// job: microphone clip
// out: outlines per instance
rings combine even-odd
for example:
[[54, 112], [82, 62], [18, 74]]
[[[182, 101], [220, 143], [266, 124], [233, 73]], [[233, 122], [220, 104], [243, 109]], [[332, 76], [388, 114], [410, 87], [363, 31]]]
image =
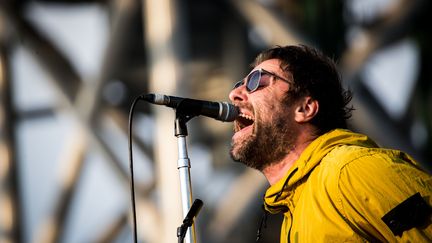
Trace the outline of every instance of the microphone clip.
[[203, 205], [203, 203], [200, 199], [196, 199], [193, 203], [189, 211], [184, 219], [182, 224], [181, 226], [177, 228], [177, 232], [178, 242], [181, 243], [182, 243], [184, 239], [188, 228], [192, 226], [194, 222], [195, 217], [197, 216]]
[[176, 116], [175, 121], [175, 136], [177, 137], [181, 135], [182, 136], [187, 136], [188, 134], [187, 126], [186, 123], [197, 115], [191, 115], [188, 111], [188, 113], [181, 112], [181, 110], [177, 109], [175, 111]]

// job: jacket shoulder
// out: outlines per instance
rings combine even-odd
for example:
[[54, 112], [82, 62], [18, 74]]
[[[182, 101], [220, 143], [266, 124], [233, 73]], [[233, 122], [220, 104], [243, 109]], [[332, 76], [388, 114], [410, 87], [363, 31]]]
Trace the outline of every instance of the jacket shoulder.
[[[371, 148], [348, 145], [343, 145], [335, 148], [322, 159], [320, 166], [320, 173], [323, 179], [323, 183], [327, 189], [330, 196], [343, 217], [355, 228], [358, 233], [374, 237], [381, 240], [394, 240], [394, 236], [381, 218], [392, 209], [411, 196], [419, 192], [422, 197], [426, 199], [428, 204], [432, 206], [432, 180], [430, 175], [418, 167], [415, 162], [407, 155], [399, 151], [379, 148]], [[432, 227], [429, 226], [427, 232], [428, 237], [432, 237]]]

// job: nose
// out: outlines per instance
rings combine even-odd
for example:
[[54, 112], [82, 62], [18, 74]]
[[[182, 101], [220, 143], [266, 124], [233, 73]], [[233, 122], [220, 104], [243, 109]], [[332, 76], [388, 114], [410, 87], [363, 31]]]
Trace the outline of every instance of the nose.
[[246, 86], [244, 85], [242, 85], [238, 87], [231, 90], [231, 91], [229, 94], [229, 98], [230, 100], [233, 104], [244, 101], [247, 101], [247, 94], [248, 94], [246, 90]]

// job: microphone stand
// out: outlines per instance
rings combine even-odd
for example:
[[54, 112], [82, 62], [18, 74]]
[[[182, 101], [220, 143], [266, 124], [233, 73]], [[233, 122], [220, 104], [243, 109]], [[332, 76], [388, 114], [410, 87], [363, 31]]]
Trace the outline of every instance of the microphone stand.
[[[186, 218], [192, 203], [192, 192], [190, 170], [190, 160], [188, 157], [186, 140], [186, 136], [188, 135], [186, 123], [196, 115], [188, 115], [182, 112], [181, 113], [181, 109], [176, 109], [175, 131], [175, 135], [178, 140], [178, 166], [180, 181], [181, 196], [183, 217]], [[191, 224], [190, 230], [187, 231], [184, 239], [186, 243], [196, 243], [196, 235], [195, 228], [194, 224]]]

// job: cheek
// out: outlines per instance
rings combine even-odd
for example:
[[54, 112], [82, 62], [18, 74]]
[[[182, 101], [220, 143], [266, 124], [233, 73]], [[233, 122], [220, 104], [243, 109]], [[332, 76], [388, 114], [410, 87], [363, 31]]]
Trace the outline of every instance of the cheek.
[[271, 122], [275, 115], [280, 115], [281, 112], [286, 112], [286, 103], [284, 102], [285, 92], [281, 87], [277, 87], [269, 86], [267, 88], [253, 93], [254, 97], [250, 100], [255, 110], [255, 118], [259, 118], [262, 121], [267, 121]]
[[275, 117], [279, 113], [277, 110], [277, 106], [273, 104], [264, 103], [260, 103], [255, 106], [255, 122], [256, 126], [261, 126], [258, 124], [268, 123], [272, 123]]
[[263, 95], [257, 103], [253, 105], [255, 106], [257, 111], [260, 111], [261, 115], [267, 116], [271, 116], [271, 115], [280, 111], [281, 109], [281, 107], [282, 101], [279, 100], [275, 98], [274, 94], [270, 93], [266, 94], [268, 95]]

